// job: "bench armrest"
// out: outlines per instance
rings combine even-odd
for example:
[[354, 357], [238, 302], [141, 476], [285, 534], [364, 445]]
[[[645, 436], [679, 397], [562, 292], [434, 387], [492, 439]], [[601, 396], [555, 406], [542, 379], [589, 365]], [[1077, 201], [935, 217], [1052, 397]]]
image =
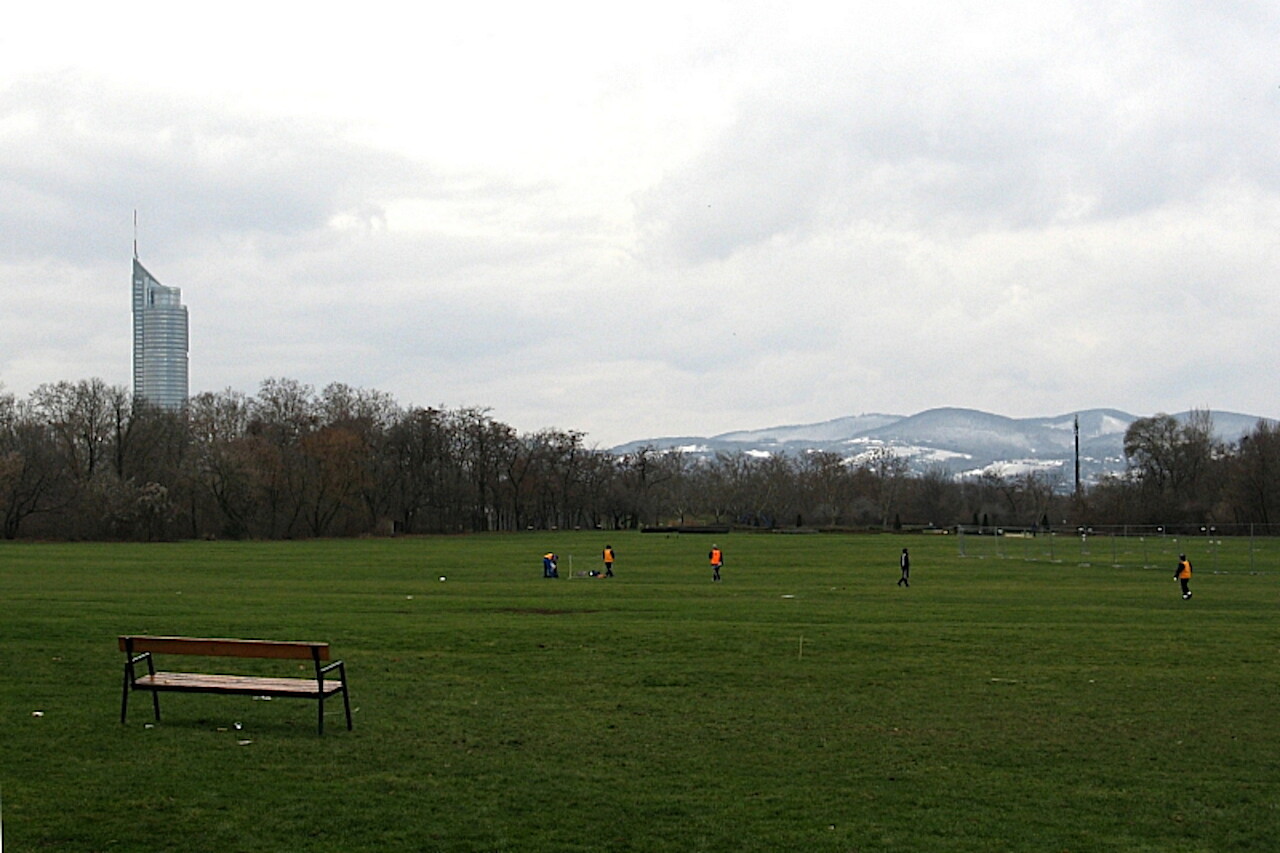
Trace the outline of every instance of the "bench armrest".
[[337, 669], [345, 682], [345, 669], [343, 660], [338, 660], [320, 668], [319, 671], [322, 677], [327, 674]]
[[125, 676], [131, 684], [137, 680], [137, 664], [146, 661], [148, 674], [155, 675], [155, 670], [154, 663], [151, 652], [143, 652], [128, 657], [125, 664]]

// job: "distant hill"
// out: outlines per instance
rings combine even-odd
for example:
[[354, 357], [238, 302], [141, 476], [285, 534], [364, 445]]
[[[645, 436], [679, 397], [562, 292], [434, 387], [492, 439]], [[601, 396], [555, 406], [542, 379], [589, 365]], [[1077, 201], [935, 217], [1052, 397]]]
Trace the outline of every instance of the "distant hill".
[[814, 424], [785, 427], [777, 427], [759, 430], [748, 430], [725, 433], [714, 437], [714, 441], [741, 442], [769, 442], [782, 443], [796, 441], [821, 442], [838, 441], [903, 421], [902, 416], [883, 414], [865, 414], [835, 419]]
[[[864, 414], [815, 423], [735, 431], [709, 437], [671, 437], [636, 440], [611, 449], [615, 454], [626, 454], [647, 446], [711, 459], [718, 453], [747, 453], [752, 455], [801, 454], [824, 450], [856, 463], [867, 455], [887, 449], [906, 460], [913, 473], [942, 469], [957, 477], [989, 471], [1011, 475], [1029, 470], [1059, 471], [1067, 482], [1074, 479], [1074, 422], [1079, 417], [1082, 479], [1092, 482], [1106, 474], [1124, 471], [1123, 442], [1126, 430], [1138, 417], [1115, 409], [1095, 409], [1050, 417], [1016, 419], [965, 408], [934, 408], [914, 415]], [[1212, 412], [1215, 435], [1221, 441], [1234, 442], [1254, 429], [1261, 417], [1229, 412]], [[1191, 413], [1184, 411], [1174, 416], [1184, 423]]]

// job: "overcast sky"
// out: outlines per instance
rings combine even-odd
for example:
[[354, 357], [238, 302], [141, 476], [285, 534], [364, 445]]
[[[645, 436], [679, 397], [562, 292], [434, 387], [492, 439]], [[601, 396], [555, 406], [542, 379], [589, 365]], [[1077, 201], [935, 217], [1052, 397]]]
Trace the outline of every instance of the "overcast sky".
[[23, 4], [6, 12], [0, 44], [0, 384], [21, 397], [42, 383], [97, 377], [127, 387], [131, 380], [130, 266], [136, 209], [140, 261], [190, 307], [192, 393], [230, 388], [253, 394], [267, 377], [382, 390], [407, 406], [479, 406], [523, 432], [548, 427], [583, 430], [592, 445], [959, 405], [1022, 418], [1107, 406], [1142, 415], [1200, 407], [1280, 418], [1280, 6], [1270, 2], [740, 2], [407, 4], [403, 3]]

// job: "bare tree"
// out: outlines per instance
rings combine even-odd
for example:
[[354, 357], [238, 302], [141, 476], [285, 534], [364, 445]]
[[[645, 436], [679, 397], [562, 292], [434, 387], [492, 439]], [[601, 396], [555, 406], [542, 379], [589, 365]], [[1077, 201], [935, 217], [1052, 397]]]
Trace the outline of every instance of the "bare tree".
[[1226, 496], [1234, 511], [1236, 519], [1243, 522], [1271, 524], [1280, 516], [1280, 424], [1263, 420], [1258, 422], [1252, 432], [1242, 438], [1230, 472]]
[[826, 452], [817, 452], [803, 456], [796, 473], [801, 485], [800, 499], [808, 514], [819, 524], [831, 526], [840, 523], [850, 494], [851, 479], [849, 470], [843, 458], [837, 454]]
[[1214, 442], [1212, 417], [1208, 411], [1196, 410], [1183, 425], [1170, 415], [1162, 414], [1135, 420], [1126, 431], [1124, 449], [1132, 478], [1138, 486], [1142, 511], [1147, 520], [1196, 520], [1205, 512], [1208, 480], [1222, 449]]
[[197, 489], [211, 501], [221, 519], [218, 530], [221, 535], [238, 538], [254, 533], [267, 534], [254, 528], [260, 509], [259, 473], [253, 466], [254, 457], [249, 448], [260, 438], [250, 436], [251, 406], [247, 396], [229, 389], [219, 393], [202, 393], [192, 398], [189, 405], [189, 426], [193, 448], [188, 460], [190, 476]]
[[874, 479], [877, 485], [877, 497], [876, 502], [881, 526], [888, 527], [899, 494], [909, 469], [908, 461], [896, 453], [890, 448], [882, 446], [876, 448], [869, 453], [861, 465]]
[[69, 505], [75, 494], [63, 456], [58, 450], [49, 430], [28, 406], [18, 403], [13, 395], [0, 395], [0, 534], [6, 539], [15, 539], [24, 521], [34, 515], [56, 512]]
[[88, 481], [97, 473], [110, 447], [109, 440], [112, 436], [114, 423], [112, 401], [120, 396], [118, 390], [113, 390], [99, 378], [72, 383], [67, 381], [40, 385], [32, 394], [32, 403], [38, 416], [49, 426], [62, 447], [72, 476], [79, 481]]

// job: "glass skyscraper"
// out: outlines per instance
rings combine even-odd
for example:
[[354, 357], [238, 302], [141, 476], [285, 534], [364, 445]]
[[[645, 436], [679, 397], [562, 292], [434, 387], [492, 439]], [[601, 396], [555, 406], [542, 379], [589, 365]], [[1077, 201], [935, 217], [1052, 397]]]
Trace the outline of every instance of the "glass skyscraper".
[[178, 410], [185, 407], [188, 399], [188, 309], [181, 304], [181, 292], [179, 288], [162, 285], [143, 267], [135, 256], [133, 263], [132, 307], [133, 315], [133, 389], [135, 397], [164, 408]]

